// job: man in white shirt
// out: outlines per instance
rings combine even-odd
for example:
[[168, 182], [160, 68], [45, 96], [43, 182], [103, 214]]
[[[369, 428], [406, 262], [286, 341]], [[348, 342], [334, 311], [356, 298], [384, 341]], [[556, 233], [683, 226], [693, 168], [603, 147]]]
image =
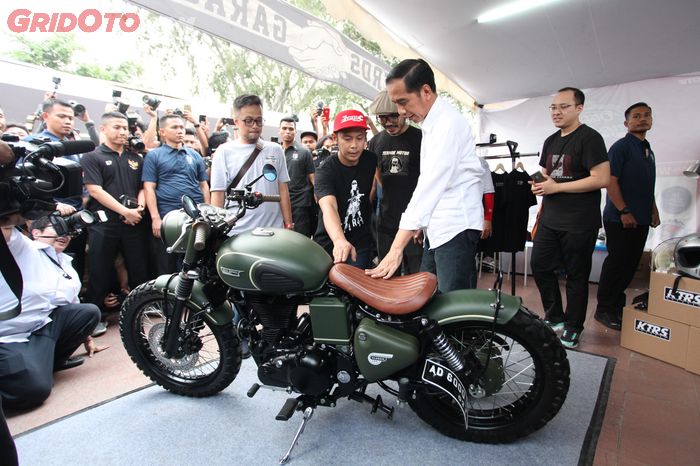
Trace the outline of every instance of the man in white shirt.
[[420, 157], [420, 176], [411, 200], [401, 218], [398, 232], [388, 253], [376, 268], [366, 272], [374, 278], [390, 278], [400, 266], [404, 248], [422, 229], [425, 233], [425, 244], [421, 270], [435, 273], [438, 278], [438, 287], [441, 292], [474, 287], [476, 270], [474, 259], [479, 238], [484, 225], [481, 178], [483, 169], [477, 156], [469, 125], [462, 115], [445, 100], [437, 95], [433, 71], [423, 59], [407, 59], [395, 66], [386, 77], [388, 96], [397, 105], [399, 114], [421, 125], [423, 135]]
[[[259, 227], [283, 227], [293, 229], [290, 200], [288, 187], [289, 177], [287, 170], [285, 157], [282, 147], [278, 144], [262, 140], [261, 136], [264, 124], [262, 113], [262, 103], [259, 97], [254, 95], [241, 95], [234, 100], [234, 121], [238, 130], [236, 139], [219, 146], [212, 161], [210, 186], [212, 206], [224, 207], [227, 188], [237, 175], [259, 143], [262, 149], [252, 164], [232, 189], [240, 189], [262, 174], [263, 166], [269, 163], [276, 168], [278, 175], [277, 183], [271, 183], [262, 178], [253, 185], [253, 190], [266, 195], [280, 195], [281, 199], [279, 204], [271, 202], [264, 203], [254, 210], [248, 210], [245, 216], [240, 219], [232, 232], [239, 233]], [[237, 209], [236, 205], [230, 208]]]
[[[20, 315], [9, 320], [0, 321], [0, 394], [4, 408], [29, 409], [39, 405], [48, 398], [53, 386], [53, 371], [76, 366], [80, 362], [68, 360], [70, 356], [91, 334], [100, 319], [100, 312], [96, 305], [79, 303], [76, 296], [79, 289], [78, 275], [65, 254], [59, 253], [49, 244], [37, 241], [32, 241], [13, 227], [2, 227], [3, 235], [11, 253], [21, 270], [23, 285]], [[17, 306], [17, 301], [4, 278], [0, 278], [0, 312]], [[40, 229], [42, 236], [51, 236], [52, 228]]]

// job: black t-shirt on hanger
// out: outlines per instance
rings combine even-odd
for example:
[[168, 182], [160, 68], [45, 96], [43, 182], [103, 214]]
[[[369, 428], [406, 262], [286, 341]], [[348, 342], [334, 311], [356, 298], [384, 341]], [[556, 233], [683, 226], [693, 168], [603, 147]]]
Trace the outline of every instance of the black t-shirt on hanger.
[[531, 192], [530, 175], [525, 171], [520, 171], [516, 169], [507, 174], [505, 178], [504, 193], [504, 199], [505, 205], [504, 214], [504, 234], [502, 239], [500, 251], [507, 252], [514, 252], [523, 251], [527, 237], [527, 228], [529, 217], [529, 208], [537, 203], [536, 196]]

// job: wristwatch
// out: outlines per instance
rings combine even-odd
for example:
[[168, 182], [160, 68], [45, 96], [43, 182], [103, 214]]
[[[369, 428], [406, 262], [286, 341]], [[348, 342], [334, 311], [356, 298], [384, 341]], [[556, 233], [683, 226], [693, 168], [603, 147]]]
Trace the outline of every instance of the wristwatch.
[[618, 211], [619, 215], [631, 214], [631, 210], [627, 207], [625, 207], [619, 210]]

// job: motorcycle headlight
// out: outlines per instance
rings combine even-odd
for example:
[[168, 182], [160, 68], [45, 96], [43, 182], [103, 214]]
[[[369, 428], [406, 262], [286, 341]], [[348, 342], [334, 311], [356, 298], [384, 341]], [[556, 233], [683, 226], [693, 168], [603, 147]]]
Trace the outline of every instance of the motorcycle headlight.
[[[163, 217], [160, 230], [161, 236], [161, 240], [167, 248], [173, 246], [181, 234], [183, 226], [191, 219], [183, 210], [175, 210], [168, 213]], [[185, 238], [174, 252], [183, 253], [186, 251], [187, 241]]]

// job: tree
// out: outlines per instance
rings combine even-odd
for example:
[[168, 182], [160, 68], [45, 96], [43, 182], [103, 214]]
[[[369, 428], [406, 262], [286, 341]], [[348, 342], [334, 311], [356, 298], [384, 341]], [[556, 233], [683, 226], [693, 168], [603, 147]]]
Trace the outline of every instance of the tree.
[[86, 49], [78, 43], [73, 33], [48, 34], [46, 40], [34, 41], [20, 35], [15, 37], [22, 49], [10, 51], [10, 55], [18, 60], [61, 71], [70, 72], [83, 76], [125, 83], [133, 82], [134, 78], [141, 76], [143, 69], [140, 65], [132, 61], [125, 61], [115, 66], [109, 65], [105, 67], [92, 63], [73, 63], [73, 57], [76, 52]]
[[80, 63], [75, 70], [75, 74], [83, 76], [106, 80], [123, 83], [128, 83], [133, 82], [133, 79], [140, 76], [143, 72], [142, 66], [132, 61], [125, 61], [114, 67], [110, 65], [104, 67], [94, 64]]
[[24, 36], [20, 35], [15, 36], [16, 41], [20, 43], [22, 49], [11, 51], [10, 55], [18, 60], [58, 70], [65, 70], [71, 62], [75, 52], [84, 49], [76, 40], [74, 34], [70, 33], [67, 34], [63, 33], [48, 35], [47, 39], [39, 41], [33, 41]]

